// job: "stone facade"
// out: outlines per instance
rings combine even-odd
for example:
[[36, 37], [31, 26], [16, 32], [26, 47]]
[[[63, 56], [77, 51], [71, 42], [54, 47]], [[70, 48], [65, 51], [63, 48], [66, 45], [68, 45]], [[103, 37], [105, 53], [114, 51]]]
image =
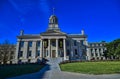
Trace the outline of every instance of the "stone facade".
[[[91, 50], [93, 47], [96, 50], [96, 48], [100, 48], [99, 45], [98, 47], [94, 46], [94, 47], [90, 45], [95, 43], [88, 43], [87, 39], [87, 35], [85, 33], [84, 35], [84, 30], [81, 31], [81, 34], [68, 34], [61, 31], [58, 24], [58, 19], [55, 15], [51, 15], [49, 19], [49, 25], [47, 31], [43, 32], [44, 33], [29, 35], [31, 34], [24, 34], [24, 32], [23, 30], [21, 31], [19, 36], [17, 36], [16, 54], [15, 57], [16, 62], [35, 62], [39, 59], [44, 58], [62, 58], [62, 60], [90, 60], [93, 58], [91, 57], [95, 57], [96, 60], [98, 56], [100, 60], [100, 58], [102, 55], [100, 54], [103, 53], [103, 50], [99, 51], [102, 52], [100, 53], [96, 56], [94, 52], [94, 56], [92, 55]], [[103, 46], [101, 48], [106, 48]], [[100, 43], [98, 44], [103, 44], [101, 43]], [[97, 49], [98, 50], [100, 49]]]
[[104, 51], [108, 49], [105, 48], [106, 42], [103, 41], [98, 43], [96, 42], [92, 43], [88, 43], [88, 47], [87, 50], [89, 54], [90, 59], [97, 60], [104, 60], [105, 58], [103, 55]]

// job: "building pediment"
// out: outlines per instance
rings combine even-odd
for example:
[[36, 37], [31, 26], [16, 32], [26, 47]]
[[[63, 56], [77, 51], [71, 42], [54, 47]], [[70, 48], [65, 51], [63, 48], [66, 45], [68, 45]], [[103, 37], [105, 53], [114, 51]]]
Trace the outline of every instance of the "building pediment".
[[42, 36], [66, 36], [66, 33], [54, 30], [49, 30], [40, 34]]

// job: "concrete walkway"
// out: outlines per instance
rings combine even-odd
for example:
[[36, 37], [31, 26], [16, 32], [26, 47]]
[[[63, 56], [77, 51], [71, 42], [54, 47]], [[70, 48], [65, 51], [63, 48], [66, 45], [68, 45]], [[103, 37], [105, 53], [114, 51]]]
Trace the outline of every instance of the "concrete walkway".
[[41, 70], [39, 72], [25, 75], [15, 77], [11, 78], [8, 79], [120, 79], [120, 74], [116, 74], [106, 75], [92, 75], [82, 74], [76, 73], [66, 72], [62, 72], [59, 67], [58, 63], [53, 59], [54, 60], [50, 60], [47, 64], [49, 64]]

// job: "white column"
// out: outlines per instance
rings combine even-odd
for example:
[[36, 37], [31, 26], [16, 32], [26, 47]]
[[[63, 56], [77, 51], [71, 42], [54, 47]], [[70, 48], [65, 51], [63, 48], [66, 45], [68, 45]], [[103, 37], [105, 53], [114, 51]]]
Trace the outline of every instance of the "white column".
[[43, 42], [43, 51], [42, 49], [43, 53], [42, 51], [42, 56], [44, 59], [44, 52], [45, 54], [44, 47], [44, 39]]
[[42, 44], [43, 42], [41, 38], [40, 45], [40, 58], [42, 58], [42, 52], [43, 54], [42, 47], [43, 47]]
[[36, 59], [36, 41], [33, 41], [32, 48], [32, 61], [30, 62], [36, 62], [35, 57]]
[[94, 58], [96, 57], [95, 53], [95, 49], [93, 47], [93, 50], [92, 50]]
[[63, 39], [63, 43], [64, 51], [64, 60], [66, 60], [66, 43], [65, 39]]
[[85, 49], [88, 51], [86, 51], [87, 55], [87, 60], [90, 60], [91, 58], [91, 53], [90, 55], [91, 51], [90, 53], [90, 48]]
[[24, 47], [23, 56], [23, 60], [24, 58], [23, 62], [27, 62], [27, 58], [28, 48], [28, 41], [25, 41], [24, 43]]
[[73, 57], [73, 40], [71, 38], [71, 45], [70, 43], [71, 47], [71, 57]]
[[50, 55], [51, 51], [50, 50], [50, 39], [48, 39], [48, 57], [52, 57]]
[[97, 53], [99, 58], [100, 58], [100, 52], [98, 48], [97, 49]]
[[101, 53], [103, 56], [103, 48], [101, 48]]
[[18, 54], [20, 50], [19, 51], [20, 41], [17, 41], [16, 51], [15, 56], [15, 63], [19, 62], [18, 61]]
[[56, 57], [58, 57], [58, 39], [56, 39]]

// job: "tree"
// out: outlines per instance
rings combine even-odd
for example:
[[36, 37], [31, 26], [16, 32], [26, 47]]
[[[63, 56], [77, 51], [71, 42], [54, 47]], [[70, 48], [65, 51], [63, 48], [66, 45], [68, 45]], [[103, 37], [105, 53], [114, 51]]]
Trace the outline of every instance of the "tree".
[[108, 58], [112, 58], [111, 57], [115, 59], [118, 58], [120, 58], [120, 39], [117, 39], [107, 44], [106, 45], [107, 51], [104, 52], [104, 56]]
[[11, 60], [13, 58], [15, 47], [12, 43], [11, 45], [8, 40], [5, 40], [4, 43], [0, 44], [0, 62], [3, 64], [7, 64], [7, 62]]

